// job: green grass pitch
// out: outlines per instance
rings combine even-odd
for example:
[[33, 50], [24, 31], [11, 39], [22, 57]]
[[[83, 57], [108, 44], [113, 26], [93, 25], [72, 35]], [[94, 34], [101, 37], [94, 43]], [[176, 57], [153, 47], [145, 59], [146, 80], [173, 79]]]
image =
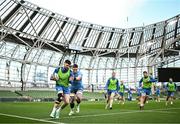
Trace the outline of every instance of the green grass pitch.
[[131, 102], [127, 101], [124, 105], [118, 104], [117, 105], [117, 101], [114, 102], [112, 110], [105, 110], [105, 102], [103, 101], [96, 101], [88, 102], [83, 101], [81, 105], [80, 113], [77, 113], [71, 116], [68, 116], [69, 110], [70, 110], [69, 106], [64, 109], [61, 113], [59, 119], [53, 119], [49, 117], [53, 104], [53, 102], [12, 102], [14, 103], [6, 102], [1, 102], [0, 105], [0, 123], [53, 123], [107, 123], [180, 123], [180, 100], [176, 100], [173, 105], [171, 105], [165, 106], [165, 101], [158, 103], [151, 101], [147, 104], [145, 106], [144, 110], [140, 112], [137, 102]]

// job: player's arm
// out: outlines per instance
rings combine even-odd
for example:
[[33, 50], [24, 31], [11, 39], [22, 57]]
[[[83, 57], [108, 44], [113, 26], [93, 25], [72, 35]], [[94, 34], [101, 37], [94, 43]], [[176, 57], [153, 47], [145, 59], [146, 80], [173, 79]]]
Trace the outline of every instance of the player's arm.
[[74, 79], [74, 76], [72, 71], [70, 71], [70, 75], [69, 80], [71, 84]]
[[176, 83], [174, 83], [175, 85], [175, 89], [177, 92], [177, 87]]
[[120, 88], [119, 82], [118, 79], [116, 84], [117, 88], [116, 91], [118, 92]]
[[150, 78], [150, 82], [157, 82], [157, 80], [151, 77]]
[[105, 86], [105, 90], [108, 90], [109, 82], [110, 84], [110, 80], [109, 78]]
[[169, 88], [168, 84], [168, 82], [166, 86], [167, 87], [165, 87], [168, 92], [168, 86]]
[[78, 81], [82, 79], [82, 74], [79, 72], [77, 77], [76, 77], [73, 79]]
[[56, 68], [53, 73], [50, 77], [50, 80], [54, 80], [55, 81], [59, 80], [58, 76], [57, 78], [58, 74], [59, 68]]
[[139, 87], [143, 87], [143, 82], [142, 84], [143, 78], [141, 78], [141, 80], [139, 82]]

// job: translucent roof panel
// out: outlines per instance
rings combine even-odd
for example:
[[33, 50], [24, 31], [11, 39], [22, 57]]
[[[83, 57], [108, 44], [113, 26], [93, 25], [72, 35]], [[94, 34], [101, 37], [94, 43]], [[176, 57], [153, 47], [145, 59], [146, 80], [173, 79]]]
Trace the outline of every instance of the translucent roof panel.
[[15, 51], [15, 56], [14, 54], [13, 58], [23, 60], [25, 55], [26, 55], [27, 51], [27, 50], [26, 46], [19, 45], [16, 52]]
[[8, 65], [8, 61], [4, 59], [0, 59], [0, 79], [2, 80], [7, 79], [7, 72], [6, 68]]
[[83, 58], [82, 65], [79, 66], [82, 68], [89, 68], [91, 57], [90, 56], [86, 56]]
[[46, 52], [44, 49], [40, 57], [38, 62], [44, 64], [48, 65], [50, 62], [53, 56], [53, 51], [49, 51], [47, 50]]
[[22, 63], [18, 62], [12, 61], [10, 65], [10, 73], [9, 71], [10, 75], [9, 78], [10, 76], [10, 80], [16, 81], [20, 81], [21, 79], [21, 69]]
[[57, 66], [59, 66], [59, 63], [62, 56], [62, 54], [57, 52], [54, 52], [52, 57], [50, 61], [50, 65]]
[[12, 57], [12, 56], [17, 45], [12, 43], [5, 43], [5, 44], [1, 50], [0, 53], [0, 55], [8, 57]]

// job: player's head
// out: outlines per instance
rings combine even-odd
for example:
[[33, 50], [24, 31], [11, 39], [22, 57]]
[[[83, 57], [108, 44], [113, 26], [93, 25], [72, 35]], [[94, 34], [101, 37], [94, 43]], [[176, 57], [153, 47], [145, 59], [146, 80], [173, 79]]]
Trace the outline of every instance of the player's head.
[[75, 64], [73, 66], [73, 72], [77, 72], [78, 68], [78, 66], [79, 65]]
[[169, 82], [173, 82], [173, 79], [171, 78], [169, 78]]
[[151, 73], [148, 74], [151, 76], [153, 76], [153, 74]]
[[69, 60], [65, 60], [64, 64], [64, 68], [68, 68], [66, 69], [70, 68], [71, 64], [71, 61]]
[[120, 84], [124, 84], [124, 81], [123, 80], [119, 81], [122, 83]]
[[117, 73], [113, 71], [112, 73], [112, 77], [115, 78], [116, 74]]
[[147, 77], [148, 75], [147, 71], [144, 71], [143, 73], [144, 77]]

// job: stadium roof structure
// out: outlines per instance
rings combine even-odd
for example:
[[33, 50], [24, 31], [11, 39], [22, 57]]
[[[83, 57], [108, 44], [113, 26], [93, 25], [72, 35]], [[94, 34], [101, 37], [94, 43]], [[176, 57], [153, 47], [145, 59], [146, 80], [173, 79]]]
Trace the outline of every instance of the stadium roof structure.
[[[26, 52], [24, 55], [24, 61], [25, 61], [30, 52], [34, 49], [41, 49], [55, 51], [63, 54], [61, 61], [64, 56], [70, 53], [75, 56], [78, 51], [78, 55], [84, 55], [96, 57], [111, 57], [116, 58], [115, 61], [119, 58], [127, 57], [139, 59], [146, 55], [150, 56], [149, 66], [154, 65], [157, 58], [161, 57], [161, 62], [166, 61], [166, 57], [173, 56], [177, 57], [180, 53], [180, 15], [177, 15], [169, 19], [159, 22], [141, 27], [135, 27], [126, 29], [110, 27], [94, 24], [89, 23], [68, 17], [55, 13], [31, 3], [23, 0], [20, 1], [16, 0], [0, 0], [0, 25], [1, 47], [3, 47], [3, 45], [6, 41], [11, 42], [25, 46]], [[38, 55], [41, 56], [43, 52]], [[19, 48], [17, 47], [14, 52]], [[13, 54], [9, 57], [12, 58]], [[50, 59], [53, 56], [49, 56]], [[3, 56], [1, 54], [1, 59]]]

